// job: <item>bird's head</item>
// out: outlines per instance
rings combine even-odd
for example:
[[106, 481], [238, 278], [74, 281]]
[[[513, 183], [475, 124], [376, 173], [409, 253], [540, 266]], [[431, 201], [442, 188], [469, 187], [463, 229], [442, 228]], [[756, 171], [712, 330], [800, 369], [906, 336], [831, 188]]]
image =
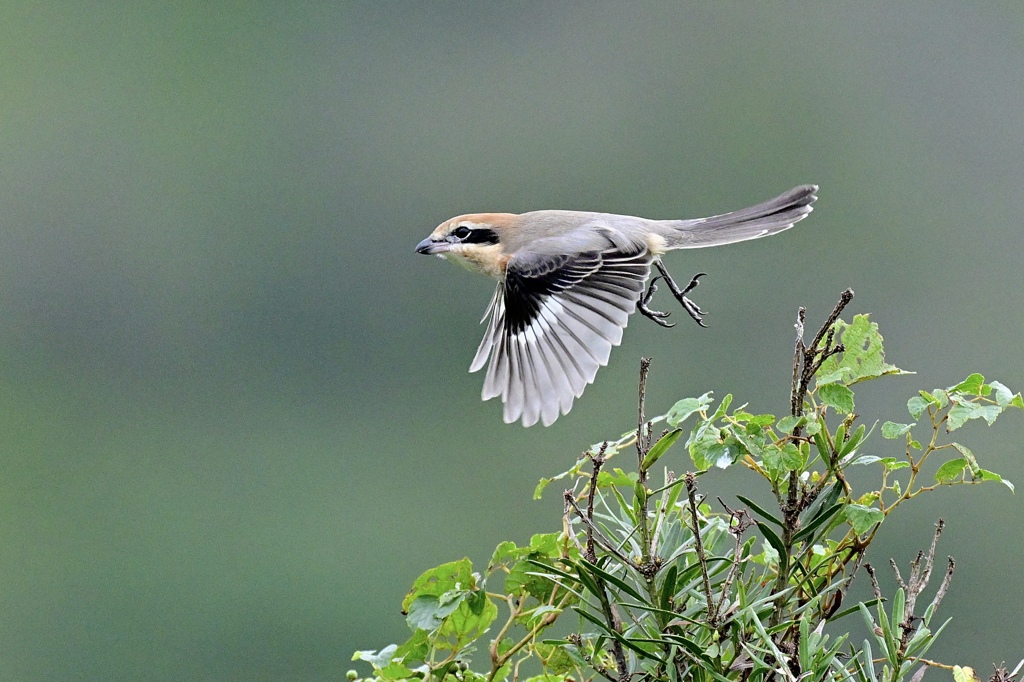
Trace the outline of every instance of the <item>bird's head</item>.
[[503, 273], [507, 258], [501, 237], [513, 226], [516, 216], [512, 214], [501, 214], [489, 213], [464, 215], [449, 219], [441, 224], [425, 239], [416, 246], [416, 252], [428, 255], [437, 255], [476, 272], [480, 272], [499, 279]]

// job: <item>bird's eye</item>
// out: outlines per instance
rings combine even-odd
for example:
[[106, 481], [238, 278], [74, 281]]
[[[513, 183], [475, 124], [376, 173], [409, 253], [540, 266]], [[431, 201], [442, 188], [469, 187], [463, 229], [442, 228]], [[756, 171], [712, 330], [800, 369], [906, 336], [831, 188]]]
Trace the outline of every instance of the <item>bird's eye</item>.
[[471, 230], [464, 226], [460, 226], [453, 232], [454, 236], [461, 240], [467, 238], [471, 234]]

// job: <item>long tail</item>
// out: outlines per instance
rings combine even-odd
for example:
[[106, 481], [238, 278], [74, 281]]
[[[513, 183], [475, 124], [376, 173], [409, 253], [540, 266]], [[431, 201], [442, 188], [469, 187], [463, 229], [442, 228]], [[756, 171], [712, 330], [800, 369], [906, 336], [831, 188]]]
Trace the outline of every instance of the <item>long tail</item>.
[[659, 221], [658, 225], [663, 228], [662, 234], [665, 238], [669, 249], [703, 248], [749, 240], [771, 235], [786, 230], [805, 217], [813, 210], [811, 205], [816, 199], [817, 185], [803, 185], [794, 188], [774, 198], [751, 207], [720, 215], [691, 220]]

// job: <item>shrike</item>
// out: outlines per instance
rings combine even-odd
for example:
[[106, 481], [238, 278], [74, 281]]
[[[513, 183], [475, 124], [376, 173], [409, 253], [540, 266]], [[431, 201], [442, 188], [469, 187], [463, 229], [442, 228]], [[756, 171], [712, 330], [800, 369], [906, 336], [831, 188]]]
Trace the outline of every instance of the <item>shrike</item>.
[[[686, 297], [701, 275], [695, 276], [684, 290], [677, 287], [659, 257], [669, 250], [703, 248], [759, 238], [786, 230], [811, 212], [817, 185], [803, 185], [756, 206], [720, 215], [692, 220], [652, 220], [631, 216], [575, 211], [547, 210], [519, 214], [491, 213], [462, 215], [444, 222], [415, 247], [418, 253], [435, 254], [473, 271], [491, 276], [499, 282], [484, 316], [488, 326], [469, 370], [474, 373], [488, 364], [481, 398], [502, 397], [505, 423], [521, 420], [525, 427], [540, 421], [546, 426], [568, 411], [609, 358], [612, 347], [619, 345], [630, 314], [637, 310], [665, 327], [667, 314], [648, 308], [658, 277], [663, 278], [686, 311], [700, 324], [703, 312]], [[643, 293], [653, 264], [660, 274]]]

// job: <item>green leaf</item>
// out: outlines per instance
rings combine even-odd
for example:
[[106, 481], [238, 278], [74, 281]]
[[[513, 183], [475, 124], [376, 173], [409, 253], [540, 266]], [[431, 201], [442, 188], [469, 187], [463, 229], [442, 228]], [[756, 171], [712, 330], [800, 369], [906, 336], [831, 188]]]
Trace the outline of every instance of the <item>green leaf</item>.
[[906, 599], [906, 595], [904, 590], [900, 587], [896, 592], [892, 601], [891, 622], [897, 625], [903, 623], [905, 615]]
[[789, 471], [797, 471], [803, 468], [805, 461], [803, 456], [798, 447], [791, 442], [787, 442], [782, 447], [781, 451], [782, 455], [781, 458], [783, 466]]
[[930, 403], [930, 401], [920, 396], [914, 396], [908, 400], [907, 407], [910, 414], [914, 419], [918, 419], [925, 411]]
[[[587, 457], [582, 457], [577, 461], [575, 465], [568, 470], [550, 478], [541, 478], [534, 490], [533, 499], [540, 499], [544, 490], [550, 483], [569, 477], [573, 477], [579, 474], [585, 464], [589, 461]], [[605, 455], [611, 456], [617, 449], [613, 444], [607, 444]], [[601, 450], [601, 444], [593, 446], [588, 452], [595, 454]]]
[[778, 551], [773, 548], [767, 540], [763, 540], [762, 543], [762, 553], [757, 555], [753, 555], [749, 558], [756, 563], [762, 564], [767, 566], [776, 565], [779, 563], [780, 557]]
[[866, 425], [861, 424], [847, 439], [841, 446], [838, 453], [840, 457], [845, 457], [853, 452], [863, 441], [865, 439]]
[[974, 395], [981, 395], [982, 389], [985, 383], [984, 376], [978, 373], [973, 373], [963, 381], [956, 385], [948, 388], [947, 391], [953, 392], [957, 391]]
[[772, 523], [781, 528], [783, 526], [783, 522], [778, 518], [745, 496], [737, 495], [737, 497], [741, 502], [749, 507], [762, 517], [763, 519]]
[[421, 574], [414, 582], [413, 587], [403, 600], [402, 605], [403, 612], [408, 612], [414, 600], [423, 596], [440, 597], [444, 594], [459, 590], [466, 591], [476, 588], [476, 580], [472, 572], [472, 565], [468, 557], [460, 560], [440, 565]]
[[555, 586], [549, 578], [535, 573], [538, 565], [544, 566], [545, 570], [551, 570], [549, 559], [557, 557], [557, 552], [553, 555], [544, 551], [531, 551], [527, 557], [513, 566], [506, 577], [504, 585], [505, 592], [510, 595], [529, 594], [542, 603], [547, 600]]
[[660, 597], [660, 606], [663, 611], [671, 611], [672, 604], [671, 600], [675, 593], [676, 589], [676, 582], [678, 571], [677, 565], [671, 564], [667, 571], [662, 585]]
[[991, 381], [990, 386], [994, 394], [994, 398], [999, 406], [1004, 408], [1010, 405], [1014, 399], [1014, 395], [1009, 388], [1000, 382], [996, 381]]
[[[524, 682], [564, 682], [573, 678], [565, 676], [567, 674], [544, 674], [540, 675], [534, 676], [525, 679]], [[571, 667], [564, 672], [566, 673], [570, 672], [575, 668]], [[551, 665], [549, 662], [549, 668]]]
[[792, 433], [794, 429], [805, 421], [805, 416], [798, 417], [790, 415], [792, 416], [787, 416], [780, 419], [777, 425], [777, 429], [779, 433], [788, 434]]
[[496, 547], [488, 564], [488, 572], [507, 562], [517, 560], [526, 554], [526, 549], [517, 547], [514, 542], [508, 541], [504, 541]]
[[578, 563], [578, 572], [581, 573], [588, 571], [596, 576], [602, 578], [607, 582], [620, 589], [639, 601], [644, 602], [645, 598], [632, 586], [619, 577], [584, 559], [580, 559]]
[[394, 660], [408, 661], [422, 661], [429, 654], [430, 644], [428, 631], [420, 630], [416, 630], [410, 638], [404, 643], [399, 645], [394, 655]]
[[781, 539], [769, 525], [755, 519], [756, 524], [768, 543], [778, 552], [780, 559], [780, 570], [784, 570], [788, 565], [788, 554], [785, 546]]
[[852, 371], [849, 367], [839, 367], [832, 371], [825, 373], [820, 370], [815, 379], [817, 385], [819, 386], [831, 383], [841, 382], [845, 376], [851, 375]]
[[899, 438], [909, 432], [915, 424], [904, 424], [887, 421], [882, 424], [882, 434], [883, 438], [891, 440]]
[[560, 556], [560, 545], [562, 538], [562, 532], [554, 532], [548, 533], [534, 534], [531, 538], [529, 547], [531, 558], [542, 556], [550, 558], [556, 558]]
[[863, 534], [870, 530], [875, 524], [880, 523], [884, 520], [884, 513], [878, 509], [859, 504], [851, 504], [847, 505], [845, 511], [847, 520], [857, 535]]
[[632, 488], [638, 478], [637, 472], [626, 472], [617, 467], [610, 472], [604, 469], [601, 470], [598, 475], [597, 484], [599, 489], [615, 486], [620, 486]]
[[[567, 680], [564, 676], [572, 672], [578, 667], [587, 665], [586, 659], [576, 645], [566, 640], [557, 641], [546, 640], [534, 644], [535, 651], [546, 668], [556, 673], [556, 675], [543, 675], [527, 679], [525, 682], [555, 682], [555, 680]], [[501, 679], [496, 675], [493, 679]]]
[[696, 468], [701, 471], [707, 470], [712, 466], [712, 462], [709, 457], [709, 451], [712, 446], [718, 444], [717, 429], [700, 428], [696, 434], [693, 434], [688, 442], [688, 450], [692, 460]]
[[1005, 479], [997, 473], [982, 469], [979, 469], [975, 474], [975, 480], [991, 480], [1000, 482], [1009, 488], [1011, 492], [1015, 492], [1015, 487], [1010, 481]]
[[958, 665], [953, 665], [953, 674], [954, 682], [979, 682], [979, 679], [972, 668], [968, 667], [962, 667]]
[[949, 444], [959, 452], [967, 463], [968, 469], [971, 471], [972, 475], [981, 470], [976, 458], [971, 450], [965, 446], [959, 443], [954, 442]]
[[961, 473], [968, 466], [968, 462], [962, 458], [956, 458], [946, 462], [939, 467], [935, 474], [935, 479], [937, 482], [944, 483], [952, 481], [959, 477]]
[[695, 413], [703, 411], [712, 403], [711, 392], [708, 392], [698, 398], [686, 398], [678, 401], [671, 407], [666, 415], [666, 421], [669, 426], [674, 427]]
[[[751, 424], [761, 427], [767, 426], [775, 423], [776, 419], [774, 415], [770, 414], [763, 414], [759, 415], [751, 415], [746, 421]], [[733, 416], [738, 419], [736, 415]]]
[[805, 424], [805, 431], [808, 436], [813, 436], [821, 432], [821, 425], [816, 421], [811, 421]]
[[726, 442], [717, 442], [710, 445], [704, 453], [704, 457], [708, 464], [716, 467], [720, 469], [725, 469], [737, 461], [741, 455], [742, 451], [737, 440], [731, 439]]
[[971, 402], [963, 402], [957, 401], [955, 405], [949, 410], [947, 422], [947, 431], [951, 432], [959, 428], [968, 421], [975, 419], [982, 418], [990, 425], [994, 422], [1003, 409], [997, 405], [983, 405]]
[[842, 414], [851, 414], [854, 410], [853, 392], [843, 384], [826, 384], [817, 388], [817, 395], [820, 400]]
[[743, 433], [735, 429], [732, 433], [736, 441], [753, 457], [758, 458], [762, 457], [762, 449], [765, 445], [766, 441], [762, 431], [758, 430], [754, 433]]
[[475, 612], [468, 600], [463, 600], [455, 611], [444, 620], [439, 633], [443, 637], [456, 639], [458, 649], [483, 635], [498, 615], [497, 607], [486, 595], [482, 608], [478, 609], [479, 613]]
[[[727, 394], [723, 399], [713, 415], [709, 418], [708, 422], [714, 422], [724, 416], [732, 402], [733, 398], [733, 394]], [[710, 395], [710, 391], [709, 393], [706, 395]]]
[[376, 672], [381, 680], [401, 680], [413, 677], [413, 671], [400, 662], [394, 661]]
[[447, 617], [460, 607], [466, 595], [467, 591], [452, 591], [440, 596], [424, 595], [419, 596], [414, 599], [407, 610], [407, 622], [410, 628], [432, 631], [438, 628]]
[[898, 460], [892, 457], [886, 457], [884, 458], [872, 455], [864, 455], [854, 460], [851, 464], [856, 465], [867, 465], [877, 463], [881, 463], [887, 471], [894, 471], [900, 469], [905, 468], [910, 466], [909, 462]]
[[382, 668], [390, 663], [398, 647], [396, 644], [391, 644], [378, 652], [373, 650], [355, 651], [351, 660], [355, 661], [360, 660], [367, 662], [376, 669]]
[[842, 375], [841, 384], [848, 385], [886, 375], [911, 374], [885, 362], [882, 337], [878, 332], [878, 324], [869, 321], [868, 315], [856, 315], [850, 324], [838, 319], [834, 326], [837, 341], [841, 342], [845, 349], [843, 353], [828, 358], [822, 365], [818, 375], [831, 375], [838, 372]]
[[683, 432], [681, 428], [675, 428], [664, 435], [651, 447], [641, 464], [641, 470], [648, 471], [671, 447], [679, 438]]
[[624, 646], [640, 654], [642, 658], [652, 658], [660, 663], [664, 663], [661, 658], [651, 652], [640, 647], [633, 641], [623, 636], [622, 634], [611, 628], [601, 619], [587, 611], [576, 606], [572, 606], [573, 610], [586, 619], [595, 625], [603, 632], [605, 636], [609, 637], [620, 643]]
[[836, 515], [844, 506], [843, 503], [835, 504], [821, 512], [802, 528], [794, 537], [794, 542], [799, 542], [804, 540], [810, 538], [816, 529]]
[[786, 471], [782, 459], [782, 449], [772, 443], [764, 448], [762, 452], [763, 458], [762, 463], [765, 470], [769, 475], [772, 481], [778, 481]]
[[537, 500], [542, 499], [543, 492], [546, 488], [554, 479], [542, 477], [535, 488], [533, 494], [532, 499]]

